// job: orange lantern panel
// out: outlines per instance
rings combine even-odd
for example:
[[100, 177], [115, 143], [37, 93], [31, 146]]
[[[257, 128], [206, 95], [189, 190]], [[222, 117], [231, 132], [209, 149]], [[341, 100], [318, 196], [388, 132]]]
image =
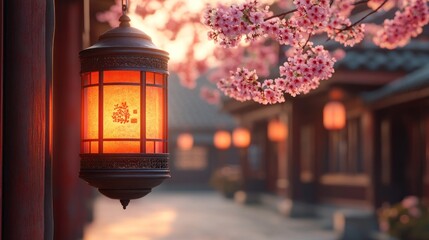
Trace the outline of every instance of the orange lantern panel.
[[233, 142], [235, 146], [240, 148], [244, 148], [249, 146], [251, 141], [251, 135], [249, 130], [245, 128], [238, 128], [233, 131]]
[[216, 148], [221, 149], [226, 149], [230, 147], [231, 143], [231, 136], [229, 132], [227, 131], [217, 131], [214, 136], [214, 144]]
[[273, 119], [275, 120], [271, 120], [268, 124], [268, 136], [269, 140], [276, 142], [280, 141], [284, 141], [288, 136], [288, 130], [287, 125], [283, 122], [279, 120]]
[[[167, 153], [166, 110], [166, 87], [165, 74], [138, 71], [112, 70], [107, 71], [84, 73], [82, 77], [83, 98], [82, 151], [84, 153]], [[146, 79], [150, 83], [145, 83]]]
[[329, 130], [339, 130], [345, 127], [346, 121], [346, 111], [344, 105], [340, 102], [336, 101], [332, 101], [328, 103], [324, 106], [323, 113], [323, 123], [325, 128]]
[[192, 149], [194, 141], [192, 134], [187, 133], [183, 133], [178, 136], [177, 141], [178, 148], [182, 150], [188, 150]]

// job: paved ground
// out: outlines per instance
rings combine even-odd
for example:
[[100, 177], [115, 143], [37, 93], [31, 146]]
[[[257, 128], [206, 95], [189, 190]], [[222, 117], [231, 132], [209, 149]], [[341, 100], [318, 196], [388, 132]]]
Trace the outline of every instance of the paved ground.
[[289, 219], [275, 212], [259, 206], [243, 206], [224, 199], [216, 193], [212, 192], [154, 192], [139, 200], [132, 201], [126, 210], [122, 209], [120, 203], [100, 196], [95, 203], [94, 221], [86, 228], [84, 240], [262, 240], [267, 239], [280, 240], [335, 240], [335, 235], [331, 232], [321, 229], [313, 220], [305, 220]]

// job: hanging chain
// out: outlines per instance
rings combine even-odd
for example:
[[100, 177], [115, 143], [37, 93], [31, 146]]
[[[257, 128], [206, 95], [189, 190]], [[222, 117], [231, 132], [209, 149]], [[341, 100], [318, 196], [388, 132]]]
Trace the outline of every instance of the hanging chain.
[[127, 15], [126, 14], [128, 10], [128, 0], [122, 0], [122, 7], [123, 15]]

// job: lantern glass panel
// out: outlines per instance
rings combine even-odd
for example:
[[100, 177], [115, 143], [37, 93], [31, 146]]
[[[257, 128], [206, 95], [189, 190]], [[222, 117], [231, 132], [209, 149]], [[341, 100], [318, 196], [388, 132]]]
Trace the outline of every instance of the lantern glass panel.
[[83, 136], [84, 140], [98, 139], [98, 131], [99, 113], [98, 109], [99, 101], [99, 92], [98, 87], [94, 86], [84, 88], [83, 93], [83, 102], [84, 106], [83, 111]]
[[146, 144], [146, 153], [155, 153], [155, 143], [152, 141], [147, 141]]
[[162, 87], [148, 86], [146, 88], [146, 135], [147, 139], [163, 139], [164, 137], [163, 121], [164, 117], [164, 90]]
[[164, 83], [164, 76], [163, 74], [155, 73], [155, 84], [158, 85], [163, 85]]
[[155, 82], [155, 73], [151, 72], [146, 72], [146, 78], [145, 76], [146, 84], [154, 84]]
[[140, 86], [124, 85], [105, 85], [104, 90], [103, 98], [104, 103], [103, 114], [103, 139], [117, 139], [121, 138], [126, 139], [140, 139]]
[[104, 141], [103, 144], [103, 152], [106, 153], [140, 153], [140, 141]]
[[140, 76], [140, 72], [138, 71], [125, 71], [119, 70], [121, 71], [104, 71], [103, 82], [106, 83], [135, 83], [140, 84], [141, 81]]

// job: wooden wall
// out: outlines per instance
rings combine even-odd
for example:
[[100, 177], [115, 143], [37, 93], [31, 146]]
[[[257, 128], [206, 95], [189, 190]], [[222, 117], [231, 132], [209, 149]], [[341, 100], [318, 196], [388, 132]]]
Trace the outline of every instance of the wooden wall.
[[51, 217], [45, 215], [45, 167], [47, 147], [49, 143], [46, 138], [48, 129], [46, 125], [49, 114], [47, 107], [48, 98], [47, 89], [50, 85], [46, 70], [46, 33], [47, 29], [46, 0], [15, 0], [13, 1], [4, 1], [4, 63], [3, 128], [3, 163], [2, 226], [3, 230], [2, 235], [3, 239], [25, 240], [32, 239], [45, 239], [45, 218]]
[[[0, 217], [2, 214], [2, 198], [3, 200], [2, 191], [2, 184], [3, 186], [2, 179], [3, 151], [2, 152], [3, 146], [3, 81], [3, 71], [4, 73], [3, 67], [4, 61], [3, 63], [3, 58], [4, 52], [3, 47], [4, 31], [3, 22], [4, 16], [3, 12], [4, 4], [2, 0], [0, 3], [0, 58]], [[2, 236], [2, 228], [1, 219], [0, 222], [0, 236]]]

